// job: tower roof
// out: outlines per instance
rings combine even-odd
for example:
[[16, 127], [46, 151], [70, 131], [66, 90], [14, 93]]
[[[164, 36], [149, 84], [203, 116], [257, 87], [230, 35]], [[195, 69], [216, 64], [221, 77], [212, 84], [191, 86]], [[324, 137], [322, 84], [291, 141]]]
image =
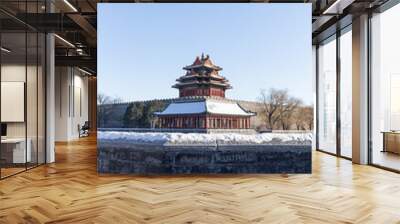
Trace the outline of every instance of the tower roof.
[[176, 79], [177, 83], [171, 87], [179, 89], [179, 96], [194, 96], [201, 95], [214, 96], [225, 97], [225, 90], [233, 88], [232, 87], [227, 79], [223, 76], [219, 75], [219, 71], [223, 69], [222, 68], [213, 64], [211, 60], [209, 55], [204, 56], [202, 53], [201, 57], [197, 56], [192, 64], [183, 68], [186, 72], [186, 74]]
[[212, 69], [218, 71], [222, 70], [222, 68], [213, 64], [213, 63], [211, 60], [209, 55], [206, 55], [205, 58], [203, 53], [201, 56], [201, 58], [198, 56], [196, 57], [194, 62], [190, 65], [189, 66], [185, 66], [183, 69], [187, 70], [191, 70], [191, 69], [204, 67]]

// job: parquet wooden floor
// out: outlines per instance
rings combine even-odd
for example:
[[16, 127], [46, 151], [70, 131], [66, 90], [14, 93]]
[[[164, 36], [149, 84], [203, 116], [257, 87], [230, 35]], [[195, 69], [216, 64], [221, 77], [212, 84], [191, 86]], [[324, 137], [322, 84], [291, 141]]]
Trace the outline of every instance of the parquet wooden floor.
[[184, 176], [143, 177], [127, 176], [99, 176], [96, 172], [96, 143], [94, 137], [66, 144], [57, 144], [56, 163], [40, 167], [7, 179], [0, 181], [0, 223], [174, 223], [211, 223], [215, 224], [232, 223], [371, 223], [375, 224], [400, 223], [400, 175], [368, 166], [352, 165], [350, 161], [317, 152], [313, 153], [313, 175], [264, 175]]

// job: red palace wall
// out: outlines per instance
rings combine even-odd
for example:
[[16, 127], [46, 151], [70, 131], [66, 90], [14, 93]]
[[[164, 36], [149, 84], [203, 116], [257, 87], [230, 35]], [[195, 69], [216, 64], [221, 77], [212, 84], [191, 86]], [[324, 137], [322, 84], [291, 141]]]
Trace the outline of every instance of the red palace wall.
[[225, 92], [223, 89], [213, 88], [187, 88], [183, 89], [180, 89], [179, 93], [179, 97], [192, 96], [214, 96], [225, 97]]
[[179, 128], [188, 129], [197, 128], [218, 129], [250, 129], [250, 117], [235, 116], [213, 115], [205, 116], [207, 115], [195, 115], [191, 116], [189, 115], [187, 116], [167, 116], [159, 118], [159, 123], [161, 128]]

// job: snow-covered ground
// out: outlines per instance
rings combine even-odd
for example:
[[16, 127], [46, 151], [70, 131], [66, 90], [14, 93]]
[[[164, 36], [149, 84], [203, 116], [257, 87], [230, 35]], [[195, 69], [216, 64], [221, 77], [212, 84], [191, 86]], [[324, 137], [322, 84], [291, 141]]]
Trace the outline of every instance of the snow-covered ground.
[[172, 133], [150, 132], [146, 133], [130, 132], [120, 132], [107, 131], [103, 132], [98, 132], [98, 140], [109, 140], [123, 142], [148, 143], [183, 144], [181, 145], [194, 144], [205, 144], [209, 145], [218, 143], [219, 144], [303, 144], [311, 144], [312, 140], [312, 133], [266, 133], [250, 135], [233, 133], [217, 133], [213, 134], [193, 133]]

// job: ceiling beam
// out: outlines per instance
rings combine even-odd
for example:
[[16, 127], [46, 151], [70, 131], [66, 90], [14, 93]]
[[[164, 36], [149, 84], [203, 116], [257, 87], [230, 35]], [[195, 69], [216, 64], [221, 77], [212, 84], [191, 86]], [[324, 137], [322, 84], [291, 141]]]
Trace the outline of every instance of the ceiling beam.
[[[89, 44], [92, 46], [96, 46], [97, 30], [89, 23], [87, 19], [80, 14], [73, 13], [67, 15], [70, 19], [74, 21], [77, 25], [81, 27], [82, 29], [90, 38], [87, 38], [87, 41], [91, 43]], [[95, 41], [90, 41], [93, 40]]]
[[55, 65], [58, 66], [68, 66], [85, 67], [89, 68], [93, 71], [96, 71], [97, 65], [97, 60], [95, 57], [87, 56], [55, 56]]
[[336, 0], [324, 10], [323, 14], [342, 14], [344, 10], [345, 9], [355, 1], [356, 0]]

